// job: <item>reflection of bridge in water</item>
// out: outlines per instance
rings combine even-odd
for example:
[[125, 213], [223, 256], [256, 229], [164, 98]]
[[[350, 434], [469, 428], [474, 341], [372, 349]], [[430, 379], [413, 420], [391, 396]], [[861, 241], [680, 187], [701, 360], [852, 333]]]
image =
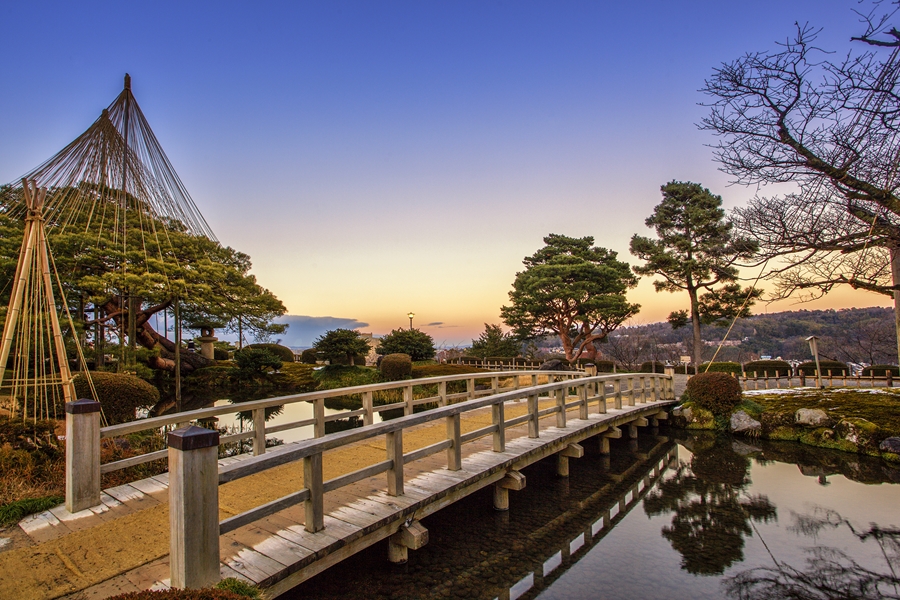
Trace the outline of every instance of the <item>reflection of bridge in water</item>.
[[664, 472], [677, 460], [677, 446], [664, 437], [658, 437], [658, 443], [649, 452], [636, 454], [639, 458], [622, 473], [609, 473], [612, 482], [599, 487], [595, 493], [578, 503], [577, 507], [563, 514], [532, 534], [533, 539], [544, 537], [556, 541], [560, 536], [571, 537], [559, 546], [551, 546], [544, 551], [548, 558], [533, 563], [526, 573], [504, 593], [499, 596], [500, 600], [514, 600], [530, 592], [529, 597], [547, 587], [605, 537], [640, 501], [659, 480]]

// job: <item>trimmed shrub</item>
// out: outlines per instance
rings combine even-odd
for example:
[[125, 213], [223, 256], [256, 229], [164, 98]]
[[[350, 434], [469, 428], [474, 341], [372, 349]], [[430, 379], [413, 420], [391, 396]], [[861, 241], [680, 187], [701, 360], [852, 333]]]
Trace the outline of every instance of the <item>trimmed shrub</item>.
[[900, 377], [900, 367], [893, 365], [874, 365], [863, 368], [862, 376], [886, 377], [887, 372], [890, 371], [893, 377]]
[[410, 355], [399, 353], [385, 355], [380, 364], [381, 376], [387, 381], [399, 381], [411, 375], [412, 369], [412, 361]]
[[250, 344], [244, 347], [246, 349], [263, 349], [268, 351], [279, 358], [284, 362], [294, 362], [295, 360], [293, 350], [283, 345], [270, 343], [253, 343], [255, 344]]
[[[850, 370], [846, 364], [838, 361], [828, 360], [820, 360], [819, 362], [823, 377], [827, 377], [830, 371], [832, 376], [841, 376], [850, 374]], [[798, 374], [802, 373], [808, 376], [815, 376], [816, 364], [814, 360], [812, 361], [807, 361], [798, 365], [797, 370]]]
[[598, 373], [612, 373], [615, 369], [615, 365], [614, 361], [604, 360], [598, 360], [593, 362], [596, 365]]
[[743, 368], [748, 377], [754, 377], [754, 375], [760, 377], [778, 377], [792, 375], [792, 367], [788, 362], [781, 360], [758, 360], [749, 362], [744, 364]]
[[732, 373], [741, 374], [741, 365], [734, 362], [714, 362], [712, 363], [705, 363], [700, 365], [699, 370], [699, 374], [716, 372], [717, 373]]
[[711, 412], [715, 415], [720, 416], [728, 415], [742, 401], [742, 389], [738, 380], [729, 374], [721, 372], [709, 372], [698, 374], [690, 379], [687, 384], [686, 392], [692, 403]]
[[[158, 389], [144, 380], [129, 374], [92, 371], [90, 376], [97, 394], [96, 400], [100, 402], [104, 416], [109, 424], [117, 424], [135, 420], [135, 409], [143, 407], [151, 407], [159, 401], [160, 397]], [[88, 380], [80, 373], [75, 376], [74, 382], [77, 398], [93, 398]]]
[[644, 373], [664, 373], [665, 364], [660, 361], [647, 361], [641, 364], [639, 372]]
[[284, 365], [280, 357], [274, 354], [267, 349], [259, 348], [253, 348], [249, 346], [235, 353], [234, 360], [236, 367], [235, 374], [239, 377], [251, 377], [264, 374], [270, 369], [278, 370]]
[[301, 362], [305, 364], [317, 364], [317, 352], [315, 348], [308, 348], [310, 349], [303, 350], [301, 354]]
[[412, 360], [418, 361], [434, 358], [436, 352], [433, 337], [417, 329], [396, 329], [381, 338], [376, 350], [378, 354], [386, 355], [402, 353], [410, 355]]
[[230, 359], [230, 355], [229, 351], [222, 348], [214, 347], [214, 360], [219, 361], [226, 361]]

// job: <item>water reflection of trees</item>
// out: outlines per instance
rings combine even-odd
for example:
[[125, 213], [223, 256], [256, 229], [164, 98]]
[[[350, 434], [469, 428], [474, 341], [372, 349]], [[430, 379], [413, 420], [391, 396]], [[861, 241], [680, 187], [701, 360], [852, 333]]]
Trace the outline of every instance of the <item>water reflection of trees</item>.
[[818, 545], [805, 549], [807, 556], [804, 569], [798, 569], [772, 555], [774, 566], [756, 568], [743, 571], [725, 580], [724, 585], [730, 596], [743, 600], [770, 599], [774, 600], [867, 599], [900, 599], [900, 530], [871, 524], [867, 529], [859, 529], [835, 511], [818, 508], [811, 514], [793, 515], [794, 524], [788, 529], [800, 535], [816, 538], [824, 531], [844, 528], [861, 543], [877, 543], [885, 565], [879, 570], [875, 564], [861, 564], [845, 552], [836, 548]]
[[663, 481], [644, 499], [644, 509], [649, 517], [673, 512], [671, 525], [662, 529], [662, 534], [682, 556], [682, 568], [691, 574], [706, 575], [720, 575], [731, 565], [743, 559], [744, 538], [752, 534], [751, 521], [767, 522], [777, 517], [776, 507], [764, 495], [750, 496], [745, 489], [749, 486], [749, 459], [732, 450], [731, 441], [710, 436], [694, 438], [691, 463], [681, 462], [672, 477]]

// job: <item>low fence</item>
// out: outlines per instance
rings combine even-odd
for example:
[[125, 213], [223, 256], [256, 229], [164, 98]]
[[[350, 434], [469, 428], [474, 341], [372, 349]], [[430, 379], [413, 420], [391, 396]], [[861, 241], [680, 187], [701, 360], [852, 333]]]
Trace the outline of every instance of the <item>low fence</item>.
[[[766, 373], [750, 372], [744, 372], [740, 374], [734, 373], [741, 383], [744, 390], [779, 389], [813, 386], [818, 385], [819, 379], [816, 374], [807, 375], [803, 373], [796, 375], [770, 375]], [[889, 370], [885, 376], [865, 375], [851, 375], [842, 370], [835, 372], [826, 369], [821, 376], [821, 385], [829, 387], [839, 386], [844, 387], [871, 388], [882, 387], [894, 387], [894, 378]]]

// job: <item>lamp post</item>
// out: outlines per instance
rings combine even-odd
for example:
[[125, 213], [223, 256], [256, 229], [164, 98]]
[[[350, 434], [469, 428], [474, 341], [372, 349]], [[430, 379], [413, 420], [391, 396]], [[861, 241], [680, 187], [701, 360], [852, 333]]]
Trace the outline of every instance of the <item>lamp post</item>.
[[415, 316], [413, 312], [409, 312], [407, 316], [408, 316], [410, 323], [410, 330], [412, 330], [413, 326], [413, 317]]
[[810, 336], [805, 340], [809, 342], [811, 352], [814, 356], [816, 367], [816, 371], [817, 387], [821, 389], [822, 388], [821, 373], [817, 344], [818, 336]]

